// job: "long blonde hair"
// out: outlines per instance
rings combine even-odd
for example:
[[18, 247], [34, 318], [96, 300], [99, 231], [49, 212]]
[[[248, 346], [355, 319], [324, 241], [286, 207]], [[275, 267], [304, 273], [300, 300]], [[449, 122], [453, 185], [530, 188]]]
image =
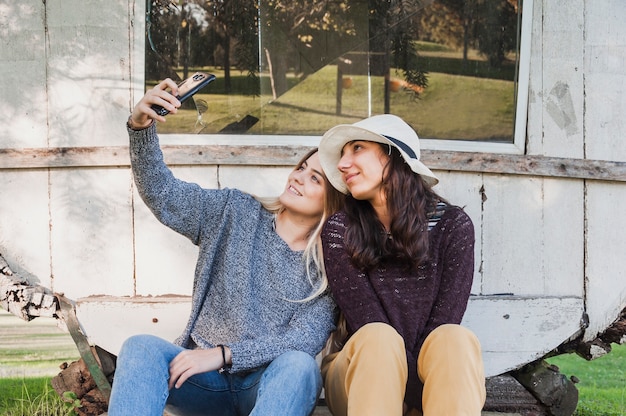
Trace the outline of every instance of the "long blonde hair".
[[[323, 211], [319, 221], [315, 227], [311, 229], [303, 255], [304, 260], [306, 267], [307, 277], [312, 287], [315, 289], [310, 296], [298, 301], [305, 302], [313, 299], [325, 292], [328, 286], [328, 280], [325, 271], [321, 238], [321, 231], [327, 219], [334, 213], [343, 207], [345, 195], [335, 189], [324, 175], [325, 188], [324, 203]], [[262, 197], [254, 196], [255, 199], [260, 202], [263, 207], [271, 213], [278, 214], [285, 209], [278, 197]], [[294, 170], [298, 169], [319, 149], [315, 148], [304, 155], [295, 167]], [[315, 273], [311, 272], [314, 268]]]

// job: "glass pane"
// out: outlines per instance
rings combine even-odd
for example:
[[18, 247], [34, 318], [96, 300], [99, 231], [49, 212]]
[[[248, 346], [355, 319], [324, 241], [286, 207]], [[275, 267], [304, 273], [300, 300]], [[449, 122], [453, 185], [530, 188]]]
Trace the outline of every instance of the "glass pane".
[[166, 76], [179, 81], [199, 70], [216, 74], [217, 80], [194, 96], [176, 116], [171, 116], [160, 132], [211, 134], [216, 133], [290, 135], [319, 135], [336, 124], [353, 122], [374, 114], [393, 113], [402, 117], [414, 127], [422, 138], [513, 142], [516, 80], [518, 68], [521, 8], [517, 0], [343, 1], [229, 0], [213, 1], [191, 0], [185, 1], [147, 0], [146, 89]]

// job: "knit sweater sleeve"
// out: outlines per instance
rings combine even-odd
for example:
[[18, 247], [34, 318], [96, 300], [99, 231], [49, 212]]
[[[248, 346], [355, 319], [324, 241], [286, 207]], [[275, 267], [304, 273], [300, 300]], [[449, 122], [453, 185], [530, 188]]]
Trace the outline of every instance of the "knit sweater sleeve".
[[437, 261], [440, 272], [440, 281], [439, 288], [434, 301], [432, 310], [423, 332], [424, 337], [434, 329], [441, 325], [450, 323], [457, 324], [461, 322], [467, 306], [472, 285], [474, 268], [474, 249], [475, 239], [473, 223], [467, 214], [459, 208], [452, 208], [431, 233], [438, 238], [431, 238], [431, 256]]
[[[129, 129], [130, 145], [130, 156], [132, 171], [137, 189], [142, 199], [158, 220], [175, 231], [189, 238], [194, 244], [198, 244], [201, 222], [212, 221], [210, 215], [219, 216], [225, 201], [219, 201], [220, 192], [216, 190], [212, 193], [195, 184], [176, 179], [164, 162], [156, 130], [156, 123], [143, 130], [136, 131]], [[211, 201], [210, 209], [206, 209], [202, 201]], [[208, 199], [207, 194], [215, 198]]]

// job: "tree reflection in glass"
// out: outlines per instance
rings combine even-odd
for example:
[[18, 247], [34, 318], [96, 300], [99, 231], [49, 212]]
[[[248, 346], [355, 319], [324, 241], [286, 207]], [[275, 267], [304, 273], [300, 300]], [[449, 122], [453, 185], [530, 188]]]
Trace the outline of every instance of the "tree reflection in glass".
[[186, 1], [148, 0], [146, 12], [146, 89], [164, 77], [182, 81], [191, 71], [202, 70], [216, 74], [219, 79], [194, 97], [203, 103], [197, 107], [191, 99], [186, 108], [161, 127], [162, 132], [212, 134], [217, 133], [287, 135], [319, 135], [336, 124], [353, 122], [373, 114], [393, 113], [402, 117], [416, 129], [422, 138], [511, 142], [513, 138], [521, 20], [521, 3], [516, 0], [464, 0], [316, 1], [256, 0]]

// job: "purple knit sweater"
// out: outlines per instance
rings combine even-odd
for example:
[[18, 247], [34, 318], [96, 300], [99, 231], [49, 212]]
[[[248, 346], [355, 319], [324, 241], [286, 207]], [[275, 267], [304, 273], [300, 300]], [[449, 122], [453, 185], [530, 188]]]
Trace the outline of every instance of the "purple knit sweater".
[[471, 219], [459, 207], [449, 207], [429, 233], [429, 262], [421, 266], [417, 272], [408, 272], [397, 264], [387, 263], [369, 272], [362, 272], [353, 266], [344, 247], [344, 237], [348, 220], [345, 212], [338, 212], [327, 221], [322, 233], [325, 266], [332, 293], [347, 322], [349, 335], [368, 323], [383, 322], [392, 325], [404, 339], [407, 352], [409, 375], [405, 400], [410, 406], [420, 409], [422, 385], [417, 376], [417, 359], [421, 347], [427, 335], [438, 326], [446, 323], [459, 324], [465, 312], [472, 284], [474, 265], [474, 229]]

